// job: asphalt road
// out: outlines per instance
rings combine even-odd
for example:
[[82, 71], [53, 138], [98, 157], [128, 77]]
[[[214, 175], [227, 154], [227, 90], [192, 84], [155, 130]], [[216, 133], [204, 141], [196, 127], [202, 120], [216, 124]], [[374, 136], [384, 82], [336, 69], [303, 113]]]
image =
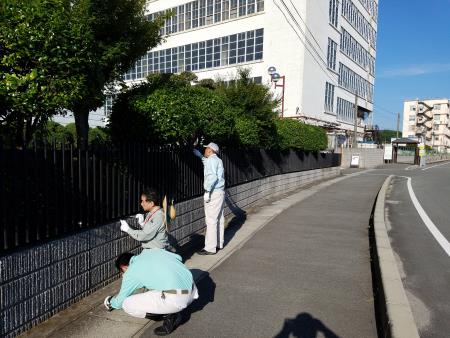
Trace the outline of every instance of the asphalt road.
[[[343, 338], [377, 338], [371, 276], [368, 229], [370, 215], [375, 198], [384, 180], [382, 176], [359, 175], [340, 181], [327, 187], [282, 213], [263, 228], [241, 248], [211, 272], [209, 276], [199, 283], [200, 299], [184, 312], [185, 321], [170, 337], [233, 337], [258, 338], [262, 337]], [[153, 332], [155, 325], [144, 333], [142, 337], [154, 337]]]
[[[371, 174], [383, 172], [387, 174], [393, 173], [397, 175], [393, 180], [386, 200], [389, 232], [392, 246], [395, 253], [404, 285], [412, 310], [421, 337], [446, 338], [450, 337], [450, 256], [445, 250], [445, 242], [450, 241], [450, 162], [430, 165], [425, 168], [411, 167], [406, 170], [390, 170], [372, 171]], [[408, 177], [411, 177], [411, 187], [419, 203], [431, 221], [443, 237], [442, 243], [444, 247], [439, 243], [417, 211], [407, 187]]]

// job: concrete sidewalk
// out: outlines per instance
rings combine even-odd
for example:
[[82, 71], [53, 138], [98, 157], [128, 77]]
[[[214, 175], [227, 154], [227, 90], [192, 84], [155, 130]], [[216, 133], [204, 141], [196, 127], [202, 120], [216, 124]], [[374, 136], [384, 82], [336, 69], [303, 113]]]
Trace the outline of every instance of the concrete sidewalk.
[[[357, 174], [324, 182], [265, 205], [249, 215], [242, 226], [229, 229], [226, 234], [227, 240], [226, 247], [214, 256], [199, 256], [195, 254], [185, 262], [191, 268], [198, 283], [200, 297], [184, 314], [184, 323], [170, 335], [176, 337], [284, 337], [295, 336], [315, 337], [319, 331], [326, 337], [377, 337], [372, 288], [368, 231], [370, 214], [376, 195], [384, 180], [383, 176]], [[90, 296], [28, 332], [24, 336], [47, 337], [153, 337], [153, 330], [159, 323], [129, 317], [122, 311], [105, 312], [102, 303], [104, 298], [116, 292], [120, 285], [118, 281]]]

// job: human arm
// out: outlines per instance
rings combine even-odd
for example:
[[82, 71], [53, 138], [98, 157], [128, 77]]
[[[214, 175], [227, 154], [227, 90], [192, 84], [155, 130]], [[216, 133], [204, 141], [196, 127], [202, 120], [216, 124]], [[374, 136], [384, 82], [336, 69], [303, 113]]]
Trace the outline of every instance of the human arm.
[[160, 230], [161, 232], [164, 227], [163, 224], [164, 218], [164, 214], [160, 208], [154, 215], [151, 220], [145, 223], [142, 229], [135, 230], [130, 228], [127, 232], [133, 238], [141, 242], [148, 242], [154, 239]]
[[118, 294], [110, 299], [109, 302], [110, 306], [115, 309], [121, 309], [122, 307], [123, 301], [129, 296], [137, 289], [143, 287], [136, 279], [131, 276], [126, 272], [126, 273], [124, 273], [122, 282], [120, 290]]

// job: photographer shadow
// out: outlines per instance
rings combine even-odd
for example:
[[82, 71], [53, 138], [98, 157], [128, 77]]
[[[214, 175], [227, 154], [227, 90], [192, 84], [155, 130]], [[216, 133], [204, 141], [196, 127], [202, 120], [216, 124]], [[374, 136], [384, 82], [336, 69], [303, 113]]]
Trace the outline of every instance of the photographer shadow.
[[335, 333], [326, 326], [318, 319], [313, 317], [311, 314], [303, 312], [303, 313], [298, 314], [296, 318], [289, 318], [285, 320], [284, 325], [282, 329], [274, 338], [287, 338], [291, 337], [302, 338], [317, 338], [319, 331], [326, 338], [340, 338]]

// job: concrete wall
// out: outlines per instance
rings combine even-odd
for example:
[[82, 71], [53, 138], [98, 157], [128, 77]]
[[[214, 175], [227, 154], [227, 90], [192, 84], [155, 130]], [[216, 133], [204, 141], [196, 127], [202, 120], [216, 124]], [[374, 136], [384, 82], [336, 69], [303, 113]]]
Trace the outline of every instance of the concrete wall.
[[349, 168], [351, 161], [351, 156], [359, 154], [360, 156], [359, 164], [359, 168], [373, 168], [380, 165], [384, 164], [384, 149], [357, 148], [342, 148], [341, 163], [341, 168]]
[[[114, 259], [124, 251], [139, 251], [136, 241], [120, 232], [118, 222], [95, 228], [38, 246], [26, 249], [0, 257], [0, 336], [13, 337], [41, 322], [119, 277], [114, 266]], [[274, 176], [247, 183], [228, 189], [225, 212], [229, 220], [234, 213], [247, 210], [265, 197], [287, 192], [315, 181], [340, 175], [339, 167], [334, 167]], [[203, 196], [183, 202], [176, 205], [178, 216], [172, 227], [171, 235], [178, 245], [186, 244], [195, 236], [204, 231]]]

